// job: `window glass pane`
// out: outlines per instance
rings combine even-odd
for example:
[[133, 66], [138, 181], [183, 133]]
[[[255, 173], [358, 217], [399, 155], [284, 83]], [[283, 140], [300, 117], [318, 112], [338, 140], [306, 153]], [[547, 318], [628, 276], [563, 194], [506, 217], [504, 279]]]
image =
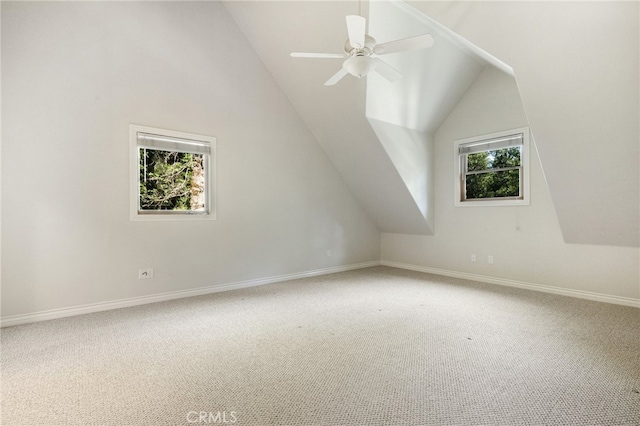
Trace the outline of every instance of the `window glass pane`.
[[200, 154], [159, 150], [144, 148], [139, 148], [140, 165], [140, 210], [205, 211], [205, 184], [204, 155]]
[[516, 197], [520, 196], [519, 170], [513, 169], [514, 170], [498, 171], [483, 173], [479, 173], [466, 176], [466, 199], [500, 198], [501, 197]]
[[467, 171], [476, 171], [496, 169], [511, 167], [518, 167], [521, 163], [521, 146], [486, 151], [470, 154], [467, 155]]

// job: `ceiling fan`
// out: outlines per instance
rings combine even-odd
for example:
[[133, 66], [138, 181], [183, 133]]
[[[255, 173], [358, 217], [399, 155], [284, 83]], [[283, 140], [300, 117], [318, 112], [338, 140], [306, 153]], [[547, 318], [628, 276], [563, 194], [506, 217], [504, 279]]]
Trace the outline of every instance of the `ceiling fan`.
[[390, 82], [395, 82], [402, 77], [401, 73], [379, 58], [380, 55], [428, 48], [433, 45], [435, 39], [429, 34], [425, 34], [378, 44], [374, 38], [366, 34], [366, 19], [358, 15], [347, 15], [346, 19], [348, 36], [344, 46], [344, 53], [335, 54], [327, 53], [303, 53], [297, 52], [291, 53], [291, 57], [314, 58], [338, 58], [345, 59], [340, 70], [325, 82], [325, 86], [334, 85], [346, 75], [350, 74], [359, 78], [366, 76], [370, 71], [375, 71]]

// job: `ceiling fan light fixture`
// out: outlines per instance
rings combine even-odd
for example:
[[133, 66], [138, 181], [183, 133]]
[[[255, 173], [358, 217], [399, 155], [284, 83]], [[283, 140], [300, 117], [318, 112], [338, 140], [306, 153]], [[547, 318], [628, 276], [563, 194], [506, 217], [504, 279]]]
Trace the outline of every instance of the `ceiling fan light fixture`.
[[373, 60], [368, 56], [353, 56], [344, 61], [343, 67], [347, 72], [356, 77], [360, 78], [367, 75], [370, 72], [374, 70], [378, 62]]

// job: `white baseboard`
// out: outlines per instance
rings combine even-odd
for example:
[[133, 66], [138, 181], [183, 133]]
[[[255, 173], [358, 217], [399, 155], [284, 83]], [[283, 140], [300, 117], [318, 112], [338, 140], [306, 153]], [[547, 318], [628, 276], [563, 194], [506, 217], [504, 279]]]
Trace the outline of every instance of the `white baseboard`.
[[372, 261], [360, 263], [327, 268], [245, 281], [215, 285], [186, 290], [175, 291], [98, 303], [89, 304], [71, 307], [3, 317], [0, 320], [0, 327], [6, 327], [66, 317], [85, 314], [164, 301], [233, 290], [298, 279], [323, 275], [380, 265], [380, 261]]
[[451, 277], [464, 279], [499, 285], [567, 296], [584, 299], [639, 308], [640, 308], [640, 299], [603, 294], [579, 290], [570, 289], [546, 285], [530, 283], [486, 276], [447, 270], [383, 260], [379, 264], [386, 266], [416, 271]]
[[383, 260], [359, 263], [264, 278], [177, 291], [77, 306], [3, 317], [0, 320], [0, 327], [6, 327], [78, 315], [146, 304], [170, 300], [227, 291], [304, 278], [317, 276], [382, 265], [392, 267], [475, 281], [555, 294], [633, 307], [640, 308], [640, 299], [631, 298], [544, 285], [447, 270]]

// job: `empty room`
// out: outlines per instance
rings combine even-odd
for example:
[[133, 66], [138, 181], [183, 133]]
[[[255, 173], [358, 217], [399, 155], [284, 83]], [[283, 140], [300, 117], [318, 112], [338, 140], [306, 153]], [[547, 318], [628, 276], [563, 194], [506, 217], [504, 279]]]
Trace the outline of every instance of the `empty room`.
[[229, 424], [259, 426], [640, 425], [640, 3], [636, 1], [127, 1], [2, 1], [1, 12], [1, 187], [0, 424], [9, 426]]

